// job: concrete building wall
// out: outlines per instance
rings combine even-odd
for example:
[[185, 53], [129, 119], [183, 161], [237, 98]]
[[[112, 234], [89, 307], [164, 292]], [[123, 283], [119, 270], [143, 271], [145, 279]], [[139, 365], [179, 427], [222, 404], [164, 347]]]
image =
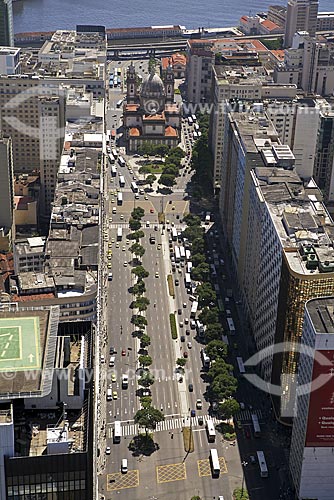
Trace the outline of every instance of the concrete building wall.
[[0, 219], [0, 227], [11, 228], [13, 224], [14, 196], [14, 184], [13, 169], [12, 146], [12, 141], [8, 138], [0, 138], [0, 198], [1, 202]]

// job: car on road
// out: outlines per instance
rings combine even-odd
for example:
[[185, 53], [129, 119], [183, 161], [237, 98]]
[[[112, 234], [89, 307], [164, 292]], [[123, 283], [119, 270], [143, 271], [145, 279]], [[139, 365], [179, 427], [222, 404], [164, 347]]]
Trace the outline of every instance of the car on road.
[[123, 265], [125, 267], [129, 266], [128, 265], [128, 263], [126, 260]]
[[117, 379], [116, 380], [116, 375], [117, 374], [113, 373], [111, 375], [111, 382], [115, 383]]
[[181, 329], [182, 327], [183, 329], [184, 324], [183, 321], [180, 321], [179, 325]]
[[161, 250], [161, 245], [159, 244], [158, 243], [157, 250]]
[[154, 209], [152, 207], [150, 210], [150, 213], [154, 213]]
[[251, 464], [256, 464], [256, 459], [254, 455], [251, 455], [250, 458]]
[[117, 391], [113, 391], [113, 400], [117, 400], [118, 399], [118, 395]]
[[190, 383], [189, 382], [188, 387], [189, 392], [193, 392], [193, 385], [194, 384]]
[[178, 286], [179, 286], [179, 280], [177, 279], [175, 279], [175, 285]]
[[182, 313], [182, 311], [179, 307], [178, 312], [178, 314], [181, 315]]
[[196, 409], [202, 409], [202, 401], [199, 399], [197, 399], [196, 402]]
[[124, 219], [124, 215], [122, 213], [120, 216], [120, 220], [123, 220]]
[[191, 417], [195, 417], [196, 416], [196, 412], [193, 408], [191, 411]]
[[144, 198], [146, 200], [148, 200], [148, 196], [146, 194]]
[[[108, 269], [111, 269], [112, 268], [112, 264], [109, 262], [107, 265]], [[109, 274], [111, 274], [111, 278], [110, 279], [108, 274], [108, 280], [111, 281], [112, 279], [112, 273]]]
[[110, 455], [111, 453], [111, 447], [109, 446], [107, 446], [105, 450], [106, 455]]
[[194, 320], [191, 320], [190, 322], [190, 326], [192, 330], [196, 329], [196, 324]]
[[117, 241], [115, 246], [117, 247], [115, 248], [119, 248], [119, 243]]
[[137, 192], [135, 195], [135, 199], [138, 200], [139, 198], [139, 196]]
[[155, 278], [159, 278], [159, 273], [158, 270], [155, 274]]
[[101, 355], [100, 359], [100, 363], [105, 363], [105, 359], [104, 355]]
[[148, 221], [146, 221], [146, 227], [150, 227], [150, 222]]
[[185, 342], [185, 336], [183, 335], [182, 334], [180, 338], [181, 342]]
[[198, 419], [198, 423], [199, 425], [203, 425], [204, 421], [204, 420], [203, 416], [199, 416]]
[[186, 308], [187, 306], [187, 304], [185, 303], [183, 303], [183, 308]]
[[245, 429], [245, 435], [247, 439], [250, 439], [251, 437], [250, 429], [247, 427]]
[[188, 358], [188, 353], [186, 350], [183, 354], [184, 359], [185, 358]]
[[122, 251], [125, 251], [126, 249], [126, 247], [124, 245], [122, 248]]
[[190, 335], [190, 331], [188, 328], [186, 331], [186, 335], [189, 336]]
[[117, 352], [115, 350], [115, 349], [112, 345], [109, 350], [109, 354], [112, 355]]
[[124, 458], [123, 460], [122, 458], [121, 465], [121, 473], [126, 474], [128, 471], [128, 462], [126, 458]]
[[127, 355], [126, 354], [126, 350], [124, 349], [122, 349], [121, 354], [123, 356]]
[[189, 323], [189, 319], [187, 318], [185, 318], [185, 324], [188, 324]]
[[188, 349], [191, 349], [192, 348], [192, 344], [189, 340], [187, 344]]

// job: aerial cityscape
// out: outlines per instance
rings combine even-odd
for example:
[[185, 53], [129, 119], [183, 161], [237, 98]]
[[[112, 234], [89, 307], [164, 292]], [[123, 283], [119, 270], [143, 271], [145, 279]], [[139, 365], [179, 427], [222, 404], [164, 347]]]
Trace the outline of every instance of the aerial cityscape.
[[0, 500], [334, 500], [334, 99], [334, 12], [325, 11], [321, 0], [289, 0], [260, 8], [239, 2], [233, 27], [217, 19], [216, 27], [204, 18], [197, 28], [180, 14], [178, 24], [153, 23], [144, 5], [140, 17], [146, 24], [109, 23], [107, 12], [102, 23], [87, 13], [93, 4], [71, 10], [71, 25], [53, 27], [44, 21], [45, 0], [38, 0], [41, 15], [35, 29], [36, 4], [27, 0], [0, 0]]

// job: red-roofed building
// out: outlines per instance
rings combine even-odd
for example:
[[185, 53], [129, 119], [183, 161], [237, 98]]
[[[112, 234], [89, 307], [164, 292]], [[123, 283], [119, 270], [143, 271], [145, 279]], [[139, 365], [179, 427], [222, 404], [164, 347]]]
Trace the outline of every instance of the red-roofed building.
[[270, 34], [268, 35], [277, 34], [281, 34], [282, 32], [282, 28], [272, 21], [265, 19], [260, 24], [260, 33], [263, 34]]
[[171, 65], [165, 62], [166, 66], [162, 73], [162, 79], [154, 72], [144, 79], [139, 89], [138, 86], [138, 78], [133, 64], [130, 65], [127, 72], [127, 103], [123, 108], [123, 121], [125, 129], [125, 135], [127, 147], [127, 151], [132, 153], [137, 151], [143, 143], [147, 143], [155, 145], [163, 144], [174, 148], [178, 145], [180, 136], [181, 116], [179, 107], [174, 101], [174, 74]]
[[176, 53], [169, 57], [162, 58], [162, 71], [166, 70], [168, 66], [171, 66], [174, 74], [174, 77], [177, 78], [182, 79], [180, 78], [185, 78], [186, 70], [186, 63], [187, 61], [186, 56], [180, 53]]

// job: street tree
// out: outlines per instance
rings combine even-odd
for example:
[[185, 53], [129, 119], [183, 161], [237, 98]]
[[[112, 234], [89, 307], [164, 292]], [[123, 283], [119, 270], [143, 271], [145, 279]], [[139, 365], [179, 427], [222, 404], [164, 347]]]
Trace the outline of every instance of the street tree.
[[154, 376], [148, 371], [142, 374], [141, 378], [139, 378], [138, 383], [139, 385], [144, 387], [147, 388], [154, 384]]
[[207, 282], [205, 282], [198, 286], [196, 291], [198, 296], [198, 300], [200, 307], [204, 307], [210, 305], [216, 301], [216, 294], [212, 287], [211, 283]]
[[[183, 236], [189, 240], [191, 242], [192, 242], [198, 238], [203, 239], [204, 231], [203, 227], [198, 226], [194, 225], [196, 226], [188, 226], [183, 232]], [[204, 240], [203, 243], [203, 249], [200, 253], [204, 252]], [[198, 250], [194, 252], [195, 253], [199, 252], [198, 251]]]
[[143, 280], [142, 279], [138, 279], [137, 283], [134, 284], [132, 288], [132, 293], [137, 296], [140, 296], [144, 294], [146, 290], [145, 284]]
[[137, 315], [133, 315], [131, 319], [131, 323], [137, 327], [140, 328], [147, 325], [147, 319], [143, 316]]
[[140, 265], [135, 267], [130, 271], [138, 277], [138, 279], [143, 279], [148, 277], [149, 276], [149, 272], [142, 266]]
[[132, 240], [136, 240], [138, 243], [140, 239], [144, 237], [144, 232], [142, 230], [138, 230], [128, 234], [127, 237], [128, 239]]
[[141, 257], [145, 254], [145, 250], [143, 246], [138, 243], [133, 243], [129, 248], [130, 252], [134, 254], [137, 258], [140, 257]]
[[148, 334], [143, 334], [140, 339], [140, 346], [142, 349], [146, 349], [151, 344], [151, 340]]
[[153, 184], [157, 179], [156, 175], [152, 174], [149, 174], [146, 178], [146, 183], [150, 185], [151, 189]]
[[201, 220], [199, 216], [189, 213], [183, 219], [187, 226], [200, 226], [201, 224]]
[[224, 331], [221, 324], [219, 323], [214, 323], [207, 325], [205, 332], [205, 339], [208, 344], [211, 341], [221, 339], [221, 337], [224, 333]]
[[143, 396], [140, 398], [140, 402], [143, 408], [147, 408], [151, 406], [152, 402], [152, 398], [149, 396]]
[[225, 359], [227, 355], [227, 345], [221, 340], [211, 340], [206, 346], [205, 350], [207, 354], [210, 358], [212, 360]]
[[148, 355], [140, 355], [138, 359], [139, 361], [140, 366], [144, 368], [150, 366], [152, 363], [152, 357]]
[[210, 395], [213, 400], [218, 402], [228, 398], [235, 394], [237, 387], [237, 379], [229, 374], [218, 374], [214, 379], [211, 384], [209, 389]]
[[203, 235], [200, 235], [202, 236], [196, 238], [193, 240], [192, 241], [192, 253], [195, 254], [204, 254], [204, 242]]
[[163, 172], [162, 175], [168, 175], [176, 177], [178, 175], [179, 171], [177, 165], [173, 164], [168, 164], [163, 168]]
[[207, 373], [207, 377], [210, 382], [212, 382], [217, 376], [222, 374], [227, 375], [233, 370], [233, 366], [227, 363], [222, 359], [219, 359], [214, 362], [216, 363], [212, 363]]
[[131, 217], [134, 219], [140, 220], [144, 215], [145, 213], [144, 209], [142, 207], [138, 206], [139, 207], [134, 208], [132, 212], [131, 213]]
[[139, 311], [146, 311], [150, 303], [149, 299], [146, 297], [139, 297], [134, 301], [133, 306], [133, 307], [139, 309]]
[[191, 276], [193, 280], [200, 281], [208, 281], [210, 277], [210, 267], [208, 263], [204, 262], [197, 266], [192, 268], [191, 272]]
[[227, 420], [231, 418], [239, 411], [240, 411], [240, 406], [238, 402], [233, 398], [229, 398], [222, 402], [220, 403], [218, 409], [219, 407], [219, 412], [220, 416], [223, 420]]
[[140, 220], [136, 219], [130, 218], [129, 222], [129, 226], [132, 231], [136, 231], [140, 229], [141, 227], [141, 225]]
[[194, 267], [195, 267], [202, 263], [205, 263], [206, 259], [204, 254], [202, 253], [197, 253], [192, 255], [192, 263]]
[[174, 175], [168, 174], [162, 174], [159, 179], [158, 183], [167, 187], [171, 187], [176, 184], [175, 177]]
[[158, 422], [164, 421], [165, 417], [161, 411], [151, 406], [138, 410], [134, 417], [134, 422], [140, 426], [145, 428], [146, 434], [148, 433], [148, 430], [154, 430]]
[[176, 363], [176, 365], [182, 368], [186, 365], [187, 361], [187, 359], [185, 358], [177, 358]]
[[210, 308], [207, 307], [203, 309], [199, 315], [199, 319], [203, 324], [207, 325], [220, 322], [219, 321], [219, 313], [218, 308], [214, 307]]

